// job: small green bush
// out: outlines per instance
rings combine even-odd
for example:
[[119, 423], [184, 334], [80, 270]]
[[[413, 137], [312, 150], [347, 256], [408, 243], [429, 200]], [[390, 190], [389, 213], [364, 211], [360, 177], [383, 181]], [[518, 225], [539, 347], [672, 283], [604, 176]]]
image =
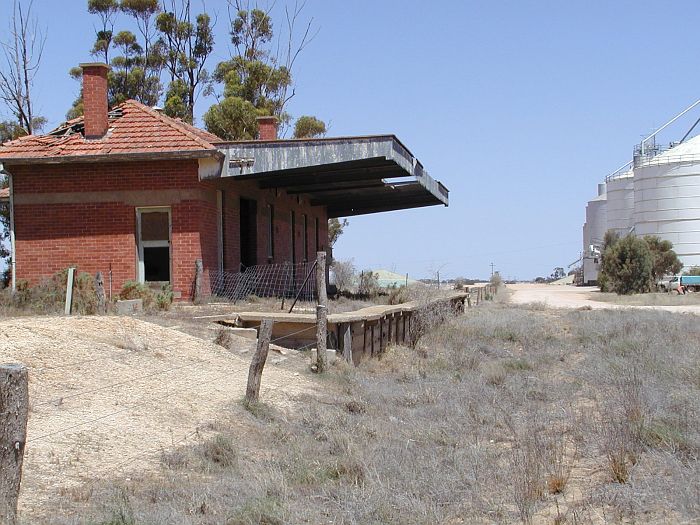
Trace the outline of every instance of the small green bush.
[[649, 292], [651, 285], [654, 260], [649, 246], [645, 240], [631, 234], [613, 242], [603, 251], [601, 271], [599, 278], [599, 283], [602, 291], [611, 291], [621, 295]]
[[142, 299], [144, 309], [148, 309], [152, 307], [156, 299], [153, 291], [145, 284], [132, 280], [128, 280], [123, 285], [119, 295], [119, 299], [124, 300]]
[[159, 310], [168, 311], [172, 305], [174, 298], [174, 294], [171, 285], [167, 284], [164, 284], [161, 289], [158, 293], [155, 298], [156, 305]]

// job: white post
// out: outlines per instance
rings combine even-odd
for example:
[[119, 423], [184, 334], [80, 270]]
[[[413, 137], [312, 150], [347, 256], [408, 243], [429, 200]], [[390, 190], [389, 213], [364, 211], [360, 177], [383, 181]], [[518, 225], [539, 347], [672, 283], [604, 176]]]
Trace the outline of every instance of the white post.
[[68, 270], [66, 289], [65, 315], [71, 315], [72, 304], [73, 296], [73, 292], [74, 276], [75, 268], [70, 267]]

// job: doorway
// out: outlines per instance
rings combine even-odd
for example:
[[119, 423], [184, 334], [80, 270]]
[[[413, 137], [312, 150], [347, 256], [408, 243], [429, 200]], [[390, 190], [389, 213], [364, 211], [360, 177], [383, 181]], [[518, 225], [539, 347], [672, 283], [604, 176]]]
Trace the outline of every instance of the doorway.
[[241, 265], [244, 267], [255, 266], [257, 263], [257, 201], [250, 199], [240, 198], [240, 247]]
[[169, 207], [159, 207], [155, 208], [137, 208], [138, 257], [138, 282], [145, 283], [163, 284], [171, 282], [171, 211]]

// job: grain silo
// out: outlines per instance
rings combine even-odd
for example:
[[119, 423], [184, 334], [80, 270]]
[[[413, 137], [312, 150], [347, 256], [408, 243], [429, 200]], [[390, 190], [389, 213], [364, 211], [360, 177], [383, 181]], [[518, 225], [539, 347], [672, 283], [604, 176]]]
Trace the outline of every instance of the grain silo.
[[598, 185], [598, 196], [594, 199], [588, 202], [586, 209], [586, 221], [583, 231], [584, 235], [583, 256], [583, 284], [596, 284], [600, 267], [600, 250], [602, 246], [604, 236], [607, 229], [607, 203], [606, 184], [602, 183]]
[[607, 226], [606, 230], [612, 230], [621, 237], [630, 233], [634, 226], [634, 174], [631, 169], [621, 173], [613, 174], [606, 179], [607, 195]]
[[634, 159], [634, 226], [636, 235], [656, 235], [673, 243], [673, 247], [686, 268], [692, 266], [700, 265], [700, 135], [688, 140], [654, 156], [637, 152]]

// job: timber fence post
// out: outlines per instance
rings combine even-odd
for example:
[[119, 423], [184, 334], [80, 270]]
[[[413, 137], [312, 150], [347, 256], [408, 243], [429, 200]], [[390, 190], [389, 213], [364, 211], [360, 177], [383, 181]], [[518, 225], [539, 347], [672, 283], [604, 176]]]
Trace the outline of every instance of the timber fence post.
[[106, 311], [106, 298], [105, 294], [104, 281], [102, 272], [98, 271], [95, 277], [95, 285], [97, 300], [97, 305], [98, 313], [104, 314]]
[[26, 432], [28, 413], [28, 375], [27, 368], [19, 364], [0, 365], [0, 525], [15, 525], [17, 521], [17, 507], [22, 471], [22, 467], [26, 438]]
[[261, 323], [259, 330], [256, 350], [250, 365], [248, 380], [245, 398], [247, 403], [256, 403], [259, 399], [259, 392], [261, 384], [261, 377], [267, 358], [272, 332], [273, 321], [265, 318]]
[[198, 305], [202, 300], [202, 290], [203, 268], [203, 263], [202, 259], [195, 259], [195, 278], [194, 285], [193, 302]]
[[327, 337], [327, 303], [326, 280], [326, 252], [317, 251], [316, 280], [317, 299], [316, 316], [317, 328], [316, 332], [317, 346], [317, 350], [316, 371], [319, 373], [323, 372], [326, 367]]

